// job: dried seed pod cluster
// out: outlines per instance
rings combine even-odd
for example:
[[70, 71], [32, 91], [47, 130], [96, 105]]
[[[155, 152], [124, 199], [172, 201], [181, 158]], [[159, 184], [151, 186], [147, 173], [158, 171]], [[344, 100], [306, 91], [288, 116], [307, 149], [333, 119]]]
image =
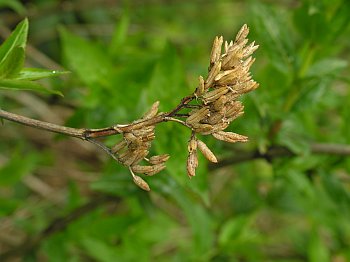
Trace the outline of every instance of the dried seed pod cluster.
[[[236, 37], [234, 41], [223, 43], [223, 37], [216, 37], [213, 44], [210, 59], [209, 72], [207, 78], [199, 77], [199, 84], [194, 94], [200, 104], [199, 108], [192, 109], [189, 114], [186, 120], [186, 124], [191, 127], [194, 133], [198, 133], [204, 135], [211, 135], [216, 139], [232, 143], [237, 142], [245, 142], [248, 138], [245, 136], [230, 132], [222, 131], [227, 128], [232, 121], [243, 114], [244, 107], [241, 102], [237, 100], [241, 95], [256, 89], [259, 85], [252, 78], [249, 70], [255, 59], [251, 56], [258, 46], [253, 43], [247, 45], [248, 41], [247, 36], [249, 32], [247, 25], [243, 25]], [[198, 146], [203, 154], [212, 162], [217, 162], [215, 156], [203, 142], [198, 140]], [[190, 177], [194, 175], [196, 161], [193, 161], [193, 151], [189, 150], [189, 155], [187, 163], [187, 170]], [[222, 47], [224, 43], [224, 52], [222, 52]]]
[[[168, 154], [163, 155], [153, 156], [149, 159], [146, 158], [150, 151], [151, 144], [155, 137], [155, 125], [142, 125], [143, 122], [156, 116], [158, 111], [159, 103], [158, 101], [153, 104], [151, 108], [141, 119], [134, 121], [135, 126], [138, 128], [132, 129], [128, 132], [122, 132], [123, 136], [123, 139], [111, 148], [111, 152], [116, 155], [117, 160], [122, 164], [129, 167], [135, 183], [137, 185], [141, 188], [148, 191], [150, 190], [148, 184], [140, 177], [135, 175], [134, 173], [143, 174], [148, 176], [152, 176], [158, 173], [166, 167], [165, 163], [169, 158]], [[143, 160], [148, 161], [149, 165], [142, 165], [139, 163]]]

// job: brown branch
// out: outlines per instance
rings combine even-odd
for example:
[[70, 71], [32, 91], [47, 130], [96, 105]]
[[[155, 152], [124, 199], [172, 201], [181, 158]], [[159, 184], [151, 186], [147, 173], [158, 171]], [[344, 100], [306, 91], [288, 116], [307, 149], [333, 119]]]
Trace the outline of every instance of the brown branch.
[[[257, 159], [265, 159], [269, 161], [275, 158], [285, 157], [292, 156], [296, 156], [297, 154], [293, 152], [289, 149], [281, 146], [273, 147], [268, 149], [266, 153], [261, 153], [257, 150], [246, 152], [241, 152], [238, 154], [221, 160], [216, 164], [209, 164], [209, 169], [212, 170], [218, 169], [227, 166], [245, 162]], [[343, 156], [350, 156], [350, 145], [339, 144], [325, 143], [312, 143], [310, 146], [311, 153], [316, 154], [323, 154]]]
[[98, 197], [95, 197], [89, 202], [75, 209], [67, 215], [53, 219], [48, 225], [48, 226], [38, 233], [35, 237], [27, 239], [21, 244], [14, 248], [4, 253], [0, 254], [0, 261], [8, 261], [8, 259], [16, 257], [22, 257], [36, 249], [43, 241], [51, 236], [56, 233], [65, 230], [69, 225], [85, 215], [93, 211], [97, 208], [107, 203], [112, 202], [116, 203], [121, 200], [118, 197], [102, 195]]

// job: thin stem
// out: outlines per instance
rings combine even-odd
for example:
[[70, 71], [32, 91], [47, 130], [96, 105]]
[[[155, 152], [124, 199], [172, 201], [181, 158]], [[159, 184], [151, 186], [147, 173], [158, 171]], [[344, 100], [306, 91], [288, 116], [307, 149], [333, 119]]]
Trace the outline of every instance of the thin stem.
[[68, 127], [58, 125], [38, 120], [33, 119], [12, 113], [5, 111], [0, 109], [0, 118], [2, 118], [28, 126], [48, 131], [62, 134], [66, 135], [83, 139], [85, 139], [84, 134], [86, 131], [86, 129], [79, 129]]

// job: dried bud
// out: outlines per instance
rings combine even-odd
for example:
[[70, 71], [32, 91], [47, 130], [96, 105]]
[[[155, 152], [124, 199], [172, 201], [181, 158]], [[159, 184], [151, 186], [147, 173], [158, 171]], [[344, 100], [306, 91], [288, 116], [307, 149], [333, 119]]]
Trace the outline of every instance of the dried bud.
[[186, 119], [186, 123], [191, 125], [197, 123], [206, 117], [208, 117], [207, 116], [209, 112], [209, 108], [207, 107], [202, 107], [201, 109], [197, 110], [192, 114], [190, 112], [190, 116]]
[[197, 133], [203, 134], [204, 135], [211, 134], [211, 133], [213, 130], [213, 126], [208, 124], [193, 124], [192, 126], [193, 130]]
[[216, 37], [214, 41], [210, 57], [210, 63], [213, 64], [219, 60], [221, 55], [221, 50], [223, 41], [223, 37], [221, 35], [220, 37]]
[[160, 163], [162, 164], [153, 165], [152, 168], [152, 170], [144, 173], [144, 174], [148, 176], [152, 176], [158, 173], [167, 167], [166, 166], [164, 163]]
[[236, 36], [235, 41], [237, 44], [241, 42], [246, 38], [249, 33], [249, 29], [247, 25], [245, 23], [241, 28], [239, 32], [238, 32]]
[[156, 165], [159, 164], [166, 162], [170, 157], [168, 154], [165, 154], [161, 155], [153, 156], [149, 159], [149, 163], [152, 164]]
[[206, 90], [211, 87], [213, 83], [215, 78], [220, 71], [221, 69], [221, 62], [219, 61], [217, 62], [215, 62], [215, 63], [211, 69], [205, 82], [205, 90]]
[[142, 189], [146, 191], [150, 191], [150, 188], [146, 181], [144, 180], [140, 177], [136, 175], [133, 175], [133, 180], [136, 185]]
[[198, 165], [198, 160], [196, 151], [192, 151], [188, 156], [187, 161], [187, 171], [188, 175], [190, 178], [194, 176], [195, 176], [195, 171]]
[[132, 166], [131, 167], [132, 171], [136, 173], [141, 174], [149, 172], [152, 172], [154, 170], [153, 166], [144, 166], [138, 165], [134, 165]]
[[111, 152], [114, 154], [117, 153], [127, 146], [127, 142], [123, 139], [123, 140], [119, 142], [111, 148]]
[[197, 139], [194, 137], [192, 137], [189, 142], [188, 145], [188, 151], [189, 153], [194, 152], [197, 148]]
[[152, 106], [149, 111], [144, 114], [142, 118], [143, 119], [149, 119], [155, 116], [156, 116], [156, 115], [158, 111], [159, 105], [159, 101], [156, 101]]
[[219, 131], [212, 134], [216, 139], [231, 143], [240, 142], [244, 142], [248, 141], [248, 137], [231, 132], [230, 132]]
[[204, 86], [204, 80], [202, 76], [200, 76], [199, 79], [199, 84], [195, 91], [196, 98], [197, 97], [198, 97], [204, 94], [205, 91]]
[[207, 104], [212, 102], [216, 100], [221, 97], [221, 96], [226, 94], [229, 90], [226, 86], [224, 86], [213, 90], [206, 93], [202, 96], [204, 103]]
[[205, 143], [200, 140], [198, 140], [198, 147], [199, 149], [208, 160], [212, 162], [216, 163], [218, 162], [216, 157], [210, 149], [209, 149]]

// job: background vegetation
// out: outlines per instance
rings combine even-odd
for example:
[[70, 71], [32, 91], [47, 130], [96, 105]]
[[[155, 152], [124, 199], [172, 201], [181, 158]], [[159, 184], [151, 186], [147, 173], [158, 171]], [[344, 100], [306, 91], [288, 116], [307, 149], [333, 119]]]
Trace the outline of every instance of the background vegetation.
[[205, 140], [222, 161], [217, 165], [206, 165], [202, 158], [197, 176], [190, 181], [185, 170], [188, 130], [171, 123], [162, 124], [157, 130], [154, 152], [172, 154], [166, 169], [148, 181], [152, 189], [149, 194], [133, 185], [127, 170], [88, 143], [4, 121], [0, 129], [0, 261], [11, 261], [17, 257], [27, 261], [316, 261], [350, 262], [350, 157], [350, 124], [349, 58], [350, 54], [350, 6], [347, 0], [226, 1], [111, 1], [107, 0], [45, 1], [1, 1], [0, 16], [0, 35], [3, 40], [25, 16], [29, 19], [29, 38], [26, 50], [26, 66], [58, 70], [70, 70], [71, 74], [43, 81], [43, 85], [62, 93], [64, 97], [33, 92], [0, 90], [0, 106], [8, 111], [67, 126], [97, 128], [131, 121], [137, 118], [156, 100], [161, 100], [160, 110], [168, 111], [196, 87], [198, 75], [206, 75], [212, 40], [217, 34], [231, 40], [243, 23], [247, 23], [252, 31], [249, 37], [260, 45], [253, 68], [254, 77], [260, 84], [260, 88], [243, 98], [246, 114], [235, 121], [229, 130], [249, 136], [249, 143], [229, 145], [212, 139]]

